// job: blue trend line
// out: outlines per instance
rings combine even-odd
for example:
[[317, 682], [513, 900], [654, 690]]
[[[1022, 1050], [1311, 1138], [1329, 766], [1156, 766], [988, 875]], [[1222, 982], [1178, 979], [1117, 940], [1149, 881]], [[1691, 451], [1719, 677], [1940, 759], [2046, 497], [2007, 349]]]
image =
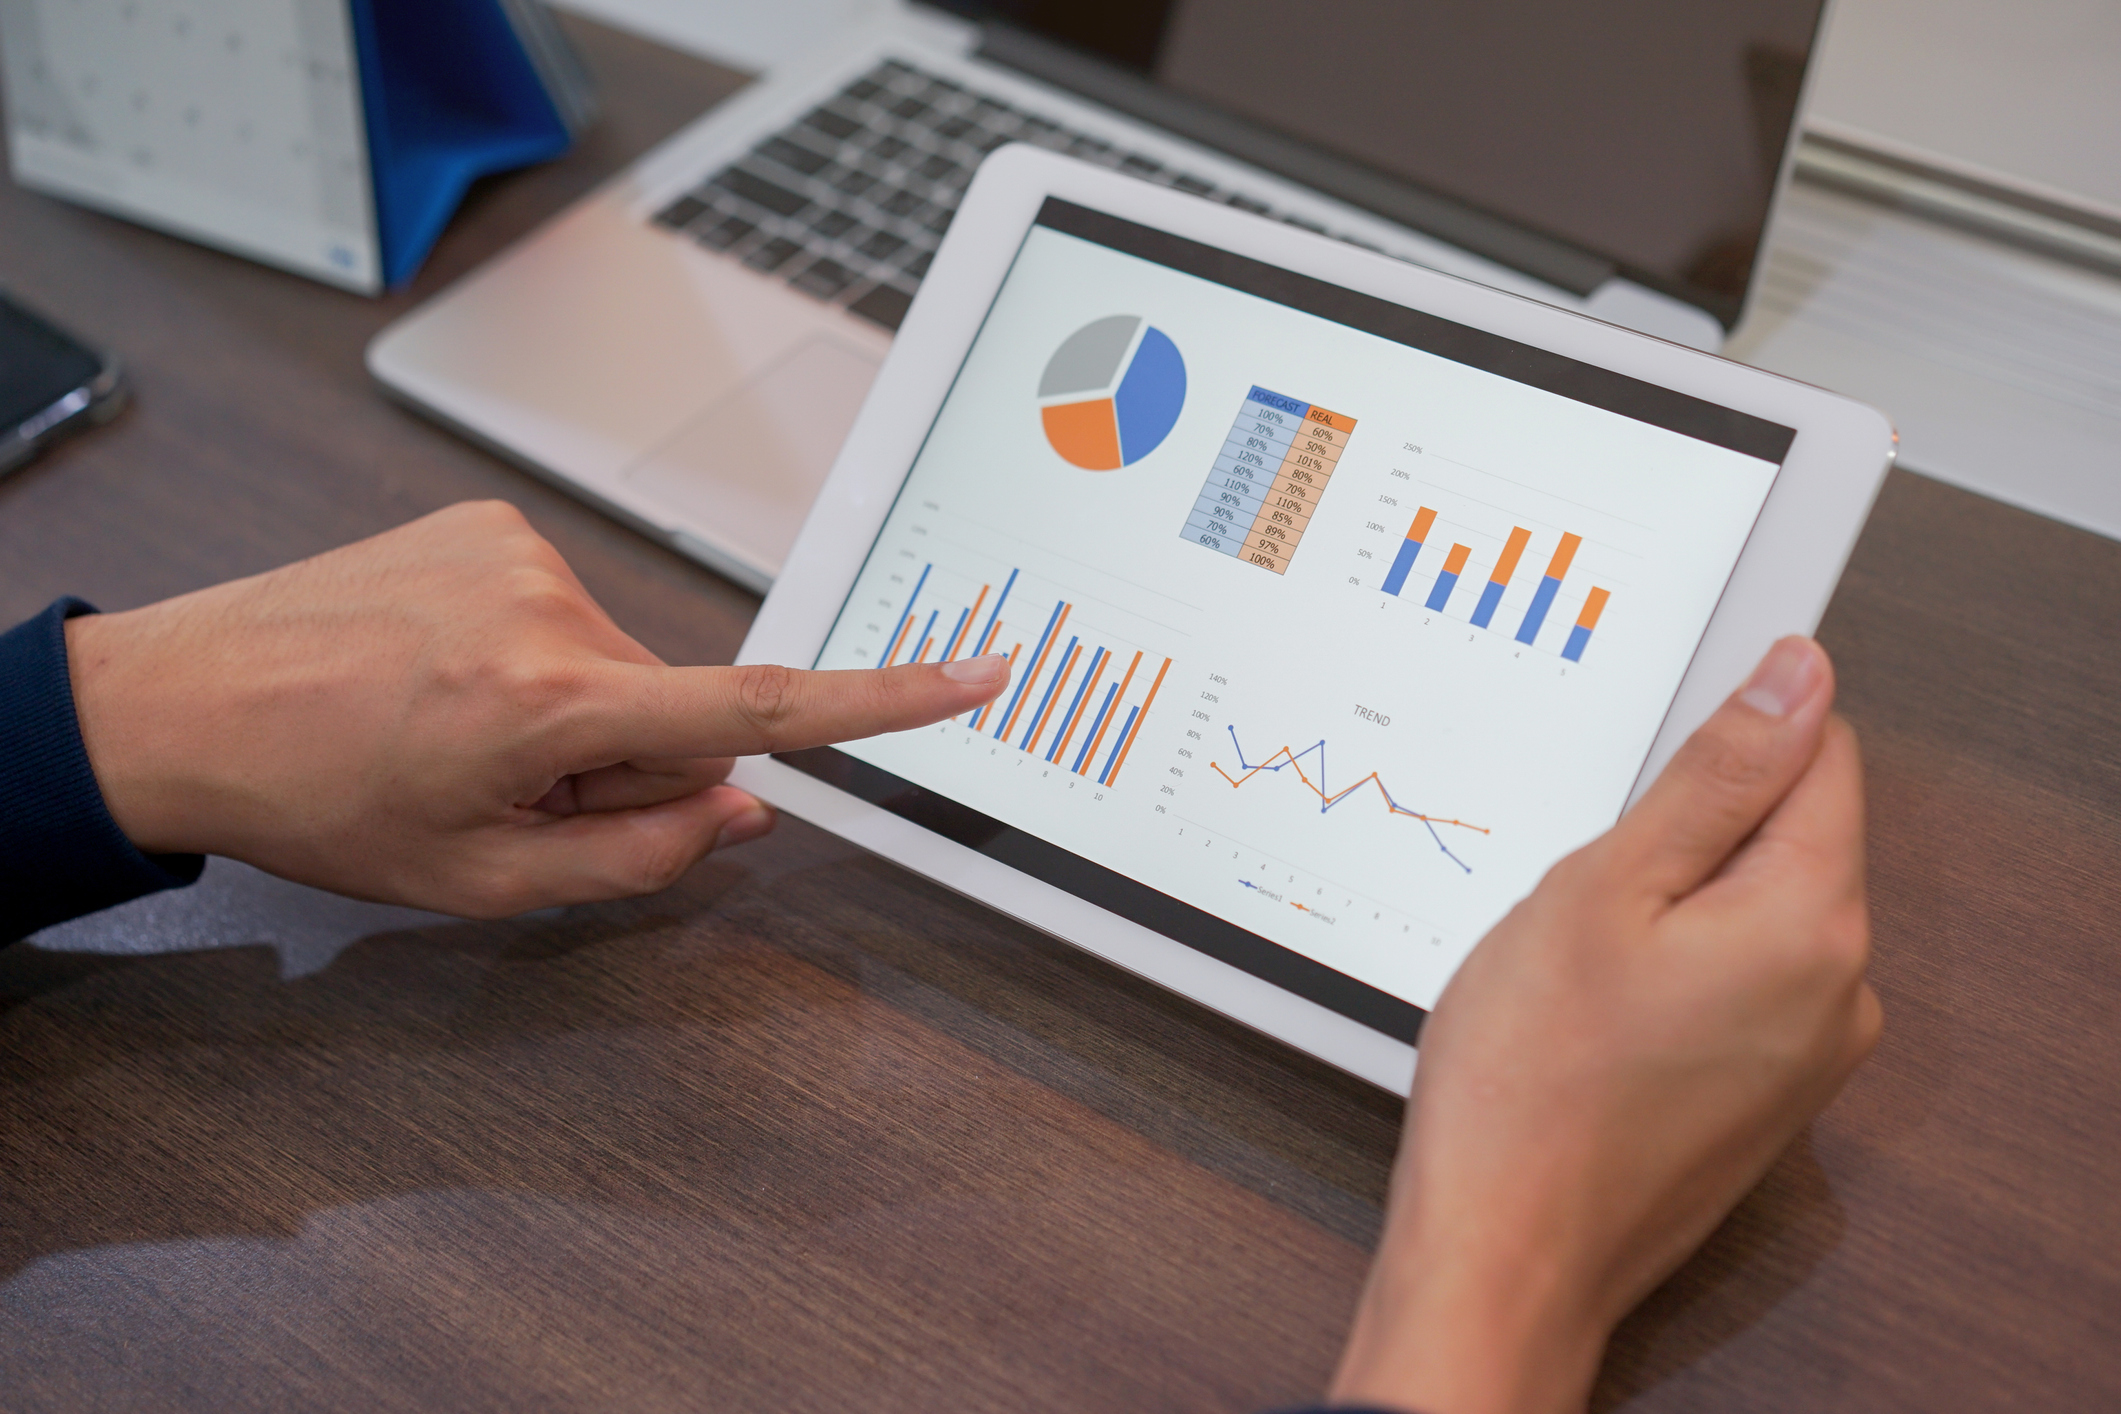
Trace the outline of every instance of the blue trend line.
[[[1374, 780], [1392, 812], [1416, 818], [1425, 826], [1439, 850], [1468, 875], [1474, 870], [1445, 845], [1430, 818], [1420, 812], [1399, 805], [1379, 778], [1373, 773], [1338, 793], [1328, 793], [1322, 783], [1318, 788], [1322, 798], [1319, 813], [1323, 814], [1358, 791], [1365, 784]], [[1238, 755], [1240, 768], [1248, 773], [1263, 770], [1278, 772], [1285, 767], [1295, 766], [1299, 758], [1317, 752], [1320, 782], [1326, 779], [1325, 746], [1324, 738], [1303, 752], [1289, 754], [1288, 760], [1276, 765], [1253, 765], [1247, 761], [1233, 725], [1226, 725]]]
[[894, 648], [898, 646], [897, 634], [903, 631], [906, 622], [912, 618], [915, 603], [932, 568], [932, 561], [923, 570], [909, 599], [898, 629], [894, 631], [891, 642], [887, 643], [885, 653], [881, 655], [877, 667], [881, 669], [887, 665]]

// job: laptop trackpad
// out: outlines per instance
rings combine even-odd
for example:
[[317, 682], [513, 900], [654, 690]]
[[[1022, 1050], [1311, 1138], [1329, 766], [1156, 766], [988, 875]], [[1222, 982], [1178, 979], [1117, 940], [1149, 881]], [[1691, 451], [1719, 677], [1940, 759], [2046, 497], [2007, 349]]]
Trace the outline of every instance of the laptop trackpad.
[[626, 474], [626, 479], [705, 537], [776, 574], [836, 456], [879, 366], [877, 359], [824, 337], [817, 336], [721, 398]]

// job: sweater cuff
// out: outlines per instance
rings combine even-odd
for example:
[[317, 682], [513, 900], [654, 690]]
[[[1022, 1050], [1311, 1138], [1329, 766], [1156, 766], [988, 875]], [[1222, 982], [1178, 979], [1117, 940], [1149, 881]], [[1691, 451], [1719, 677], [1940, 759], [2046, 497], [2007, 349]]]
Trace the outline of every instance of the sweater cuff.
[[143, 855], [122, 832], [108, 811], [81, 738], [69, 675], [64, 623], [74, 615], [97, 612], [83, 600], [66, 598], [0, 636], [0, 941], [14, 940], [52, 924], [147, 894], [195, 882], [204, 867], [202, 855]]

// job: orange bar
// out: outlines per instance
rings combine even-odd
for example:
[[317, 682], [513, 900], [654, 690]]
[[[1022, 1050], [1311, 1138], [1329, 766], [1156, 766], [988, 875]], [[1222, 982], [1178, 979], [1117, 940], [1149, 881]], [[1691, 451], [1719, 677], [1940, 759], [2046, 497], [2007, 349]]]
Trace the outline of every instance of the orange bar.
[[1001, 626], [1001, 622], [997, 619], [988, 629], [973, 656], [981, 656], [987, 653]]
[[931, 636], [925, 640], [919, 653], [913, 661], [917, 664], [925, 661], [927, 653], [934, 647], [935, 639]]
[[1113, 699], [1113, 709], [1100, 724], [1084, 757], [1084, 766], [1078, 774], [1087, 775], [1095, 763], [1098, 749], [1104, 737], [1120, 714], [1128, 686], [1143, 656], [1142, 651], [1138, 649]]
[[1530, 531], [1521, 527], [1513, 527], [1504, 549], [1490, 576], [1490, 583], [1507, 585], [1517, 566], [1530, 537]]
[[1593, 587], [1576, 622], [1576, 626], [1588, 630], [1595, 629], [1609, 597], [1607, 589]]
[[[981, 708], [972, 725], [972, 730], [983, 731], [989, 715], [1004, 692]], [[1007, 659], [1008, 664], [1013, 666], [1023, 645], [1020, 641], [1011, 649]], [[991, 628], [989, 632], [990, 640], [996, 629]]]
[[1456, 575], [1461, 573], [1470, 553], [1470, 547], [1455, 542], [1448, 555], [1442, 573]]
[[[1049, 634], [1036, 662], [1031, 669], [1031, 677], [1034, 681], [1042, 671], [1044, 663], [1058, 639], [1072, 610], [1072, 603], [1064, 603], [1060, 615]], [[1002, 733], [1004, 739], [1012, 737], [1018, 720], [1034, 694], [1032, 690], [1025, 690], [1019, 698], [1016, 707]]]
[[905, 617], [897, 637], [894, 641], [890, 652], [886, 659], [886, 667], [894, 664], [905, 639], [911, 628], [912, 614], [909, 609]]
[[1037, 720], [1029, 740], [1024, 749], [1035, 753], [1041, 736], [1056, 709], [1065, 695], [1065, 685], [1072, 673], [1085, 645], [1078, 642], [1070, 653], [1059, 673], [1044, 711]]
[[947, 662], [952, 660], [961, 644], [965, 633], [970, 629], [991, 586], [983, 585], [974, 605], [968, 613], [964, 622], [940, 661]]
[[1434, 509], [1421, 506], [1405, 538], [1417, 542], [1425, 542], [1435, 520], [1437, 513]]
[[1138, 739], [1156, 695], [1172, 661], [1167, 657], [1161, 666], [1124, 745], [1107, 781], [1106, 785], [1116, 785], [1120, 774], [1130, 754], [1133, 742]]
[[1564, 578], [1581, 543], [1581, 536], [1565, 532], [1545, 572], [1545, 577], [1558, 580]]
[[1054, 759], [1065, 767], [1065, 758], [1068, 745], [1085, 716], [1092, 714], [1096, 710], [1095, 689], [1106, 670], [1110, 667], [1116, 656], [1109, 652], [1104, 654], [1086, 688], [1082, 691], [1076, 713], [1068, 720]]

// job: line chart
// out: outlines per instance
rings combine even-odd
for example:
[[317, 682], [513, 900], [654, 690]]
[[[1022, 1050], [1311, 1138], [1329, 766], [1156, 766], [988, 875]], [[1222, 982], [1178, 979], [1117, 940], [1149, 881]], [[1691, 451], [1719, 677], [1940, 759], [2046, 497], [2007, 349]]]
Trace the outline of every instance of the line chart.
[[[1330, 791], [1321, 784], [1326, 777], [1325, 753], [1326, 743], [1323, 738], [1300, 753], [1285, 746], [1258, 764], [1249, 763], [1233, 725], [1226, 724], [1243, 774], [1233, 777], [1214, 761], [1210, 766], [1234, 788], [1240, 788], [1258, 774], [1293, 769], [1297, 777], [1320, 801], [1319, 814], [1326, 813], [1361, 790], [1366, 785], [1374, 784], [1390, 813], [1420, 820], [1441, 852], [1468, 875], [1474, 870], [1445, 844], [1437, 826], [1453, 827], [1488, 835], [1490, 829], [1460, 820], [1437, 817], [1402, 806], [1394, 799], [1376, 770], [1338, 791]], [[1319, 781], [1315, 782], [1305, 772], [1300, 758], [1316, 753]]]

